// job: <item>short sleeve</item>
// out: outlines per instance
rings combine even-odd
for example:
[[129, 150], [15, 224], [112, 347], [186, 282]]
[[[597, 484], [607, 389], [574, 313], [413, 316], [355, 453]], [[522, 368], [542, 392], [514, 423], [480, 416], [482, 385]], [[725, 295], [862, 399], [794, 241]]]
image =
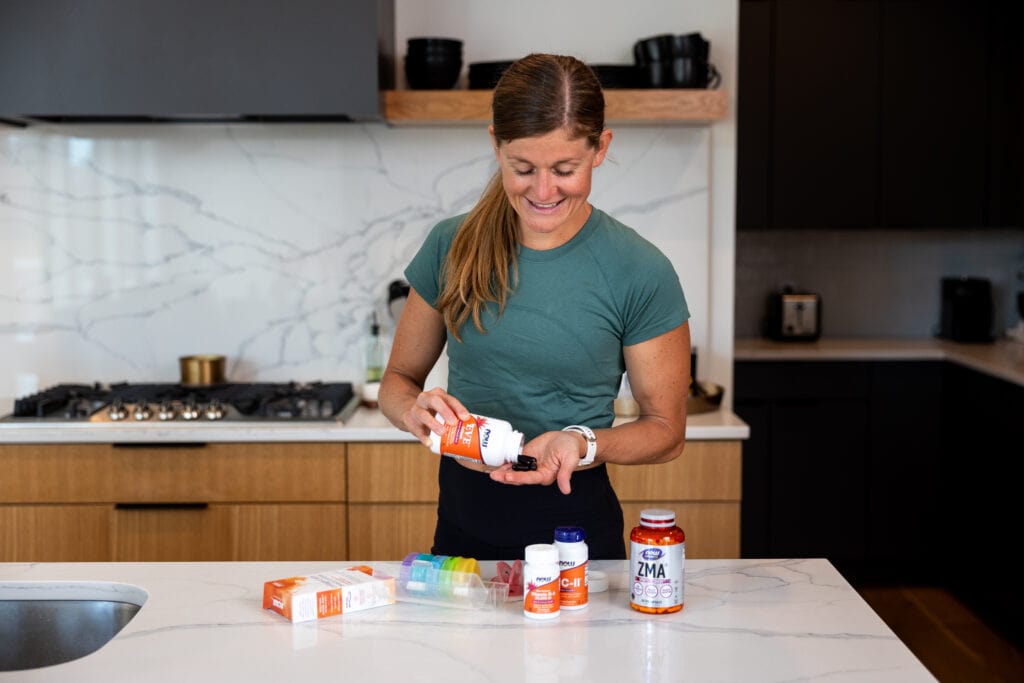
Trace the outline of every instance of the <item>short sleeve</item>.
[[444, 262], [456, 230], [463, 216], [443, 220], [432, 228], [420, 248], [404, 271], [405, 278], [417, 293], [433, 307], [441, 291], [441, 274]]
[[635, 270], [635, 278], [627, 289], [628, 295], [624, 305], [624, 330], [622, 342], [625, 346], [634, 345], [649, 340], [674, 329], [689, 319], [690, 313], [680, 281], [670, 261], [659, 251], [653, 249], [646, 256], [643, 268]]

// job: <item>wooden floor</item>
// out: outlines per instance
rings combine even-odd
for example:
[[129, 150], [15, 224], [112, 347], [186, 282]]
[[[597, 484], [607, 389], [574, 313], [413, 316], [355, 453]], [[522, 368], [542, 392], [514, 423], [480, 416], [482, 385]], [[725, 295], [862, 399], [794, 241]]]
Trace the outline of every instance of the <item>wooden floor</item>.
[[934, 587], [864, 587], [857, 590], [865, 600], [941, 683], [969, 683], [1024, 682], [1024, 655], [1010, 643], [986, 625], [966, 607], [947, 591]]

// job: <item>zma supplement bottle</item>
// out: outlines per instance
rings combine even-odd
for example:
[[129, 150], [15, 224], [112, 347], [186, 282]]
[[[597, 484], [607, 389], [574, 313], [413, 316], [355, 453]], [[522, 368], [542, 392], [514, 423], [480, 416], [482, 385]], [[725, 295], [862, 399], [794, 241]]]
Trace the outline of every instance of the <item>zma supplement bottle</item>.
[[676, 612], [682, 609], [684, 602], [685, 535], [682, 529], [675, 525], [675, 512], [663, 509], [643, 509], [641, 513], [640, 525], [632, 529], [630, 536], [630, 577], [632, 585], [630, 596], [631, 607], [642, 612], [656, 614]]

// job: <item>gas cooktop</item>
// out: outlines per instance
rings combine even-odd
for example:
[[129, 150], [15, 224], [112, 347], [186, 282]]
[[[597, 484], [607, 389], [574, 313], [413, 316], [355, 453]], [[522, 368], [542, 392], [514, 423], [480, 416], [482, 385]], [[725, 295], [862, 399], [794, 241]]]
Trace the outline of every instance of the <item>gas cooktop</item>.
[[35, 394], [15, 400], [13, 413], [1, 419], [8, 422], [57, 421], [116, 423], [162, 423], [182, 421], [201, 423], [228, 421], [335, 421], [349, 416], [358, 404], [351, 383], [228, 383], [199, 386], [166, 383], [146, 384], [121, 383], [106, 385], [60, 384]]

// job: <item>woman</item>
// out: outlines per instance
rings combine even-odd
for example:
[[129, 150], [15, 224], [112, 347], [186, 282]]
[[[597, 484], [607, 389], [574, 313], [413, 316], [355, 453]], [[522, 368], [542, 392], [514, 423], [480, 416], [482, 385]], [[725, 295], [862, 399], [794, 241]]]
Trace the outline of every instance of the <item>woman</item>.
[[[570, 57], [534, 53], [517, 61], [504, 74], [493, 93], [491, 135], [498, 171], [471, 212], [439, 222], [404, 273], [412, 288], [400, 320], [380, 391], [380, 407], [392, 423], [429, 445], [430, 432], [441, 433], [442, 423], [478, 414], [506, 420], [527, 436], [524, 453], [537, 459], [536, 471], [515, 471], [509, 463], [494, 469], [447, 457], [440, 458], [438, 518], [432, 553], [490, 559], [522, 559], [525, 545], [551, 541], [556, 525], [583, 526], [592, 559], [624, 559], [623, 516], [603, 463], [638, 464], [669, 462], [683, 452], [689, 373], [689, 314], [678, 278], [667, 258], [632, 230], [589, 204], [592, 172], [605, 159], [613, 132], [604, 128], [604, 98], [595, 75], [584, 63]], [[612, 428], [613, 405], [625, 370], [641, 410], [637, 421]], [[448, 392], [437, 387], [424, 391], [424, 382], [447, 342], [449, 359]]]

